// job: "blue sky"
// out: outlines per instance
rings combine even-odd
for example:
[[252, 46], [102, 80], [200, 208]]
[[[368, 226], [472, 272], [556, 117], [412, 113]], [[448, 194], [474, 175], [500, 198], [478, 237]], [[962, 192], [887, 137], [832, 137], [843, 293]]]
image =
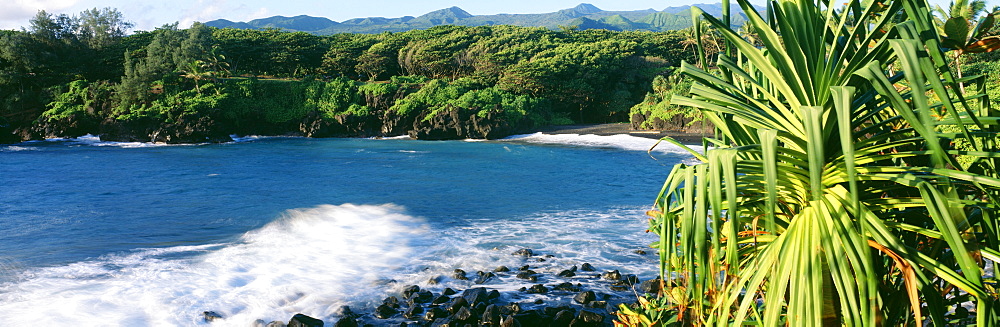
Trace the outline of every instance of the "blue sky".
[[[180, 22], [181, 27], [186, 27], [195, 21], [208, 21], [221, 18], [237, 21], [242, 21], [279, 15], [285, 16], [306, 15], [324, 17], [337, 21], [363, 17], [399, 17], [408, 15], [417, 16], [434, 10], [457, 6], [475, 15], [506, 13], [545, 13], [573, 7], [582, 2], [590, 3], [604, 10], [638, 10], [651, 8], [661, 10], [667, 7], [701, 3], [716, 3], [721, 1], [701, 0], [642, 0], [632, 1], [610, 0], [463, 0], [363, 0], [283, 1], [266, 0], [244, 1], [218, 0], [176, 0], [158, 1], [114, 0], [0, 0], [4, 3], [0, 12], [0, 29], [18, 29], [28, 24], [28, 20], [40, 9], [57, 14], [75, 14], [89, 8], [113, 7], [122, 12], [126, 19], [133, 22], [138, 30], [149, 30], [167, 23]], [[948, 3], [941, 0], [932, 0], [932, 3]], [[990, 6], [995, 5], [994, 1], [990, 1]]]

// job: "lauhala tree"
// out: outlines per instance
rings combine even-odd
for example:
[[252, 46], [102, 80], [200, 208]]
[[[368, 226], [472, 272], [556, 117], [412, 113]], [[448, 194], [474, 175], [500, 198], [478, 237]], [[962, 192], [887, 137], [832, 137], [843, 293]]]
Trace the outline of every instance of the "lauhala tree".
[[[959, 0], [950, 2], [947, 11], [940, 7], [936, 7], [936, 22], [942, 38], [941, 46], [949, 50], [953, 63], [955, 71], [959, 78], [963, 77], [962, 58], [965, 54], [974, 53], [990, 52], [1000, 49], [1000, 36], [994, 35], [996, 24], [996, 19], [1000, 12], [987, 13], [986, 8], [986, 2], [982, 0]], [[963, 91], [965, 86], [960, 85]]]
[[691, 151], [702, 163], [694, 165], [678, 164], [669, 175], [650, 215], [650, 230], [658, 234], [664, 298], [642, 304], [658, 303], [675, 312], [676, 323], [687, 325], [800, 325], [895, 326], [967, 324], [996, 327], [1000, 322], [995, 273], [985, 270], [1000, 259], [997, 209], [1000, 204], [1000, 175], [997, 171], [996, 112], [977, 94], [963, 94], [946, 58], [926, 0], [863, 1], [771, 0], [767, 21], [746, 0], [738, 0], [759, 38], [753, 45], [720, 20], [703, 15], [724, 40], [729, 51], [720, 54], [711, 72], [685, 63], [679, 71], [695, 81], [689, 97], [675, 96], [672, 102], [698, 109], [718, 130], [716, 138], [705, 138], [705, 152]]

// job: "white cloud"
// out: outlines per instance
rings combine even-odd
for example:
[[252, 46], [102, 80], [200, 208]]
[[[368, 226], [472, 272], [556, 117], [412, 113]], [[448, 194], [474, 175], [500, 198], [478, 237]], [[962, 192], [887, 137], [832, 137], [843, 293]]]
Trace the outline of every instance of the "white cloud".
[[136, 3], [126, 4], [121, 8], [119, 9], [123, 14], [125, 20], [135, 23], [134, 30], [140, 30], [149, 31], [168, 23], [172, 23], [174, 21], [164, 21], [164, 18], [154, 13], [162, 13], [167, 12], [162, 8], [158, 8], [157, 6], [144, 2], [140, 2]]
[[261, 17], [268, 14], [271, 10], [263, 7], [255, 9], [245, 4], [232, 4], [225, 0], [197, 0], [189, 7], [183, 10], [182, 17], [180, 21], [180, 27], [184, 28], [191, 25], [194, 21], [205, 22], [218, 19], [227, 19], [235, 21], [245, 21]]
[[193, 3], [192, 6], [184, 10], [183, 16], [180, 20], [180, 27], [184, 28], [190, 26], [194, 21], [203, 22], [213, 20], [218, 18], [219, 14], [231, 10], [228, 5], [226, 0], [218, 1], [212, 1], [198, 0]]
[[257, 10], [251, 13], [240, 18], [240, 21], [249, 21], [255, 19], [264, 18], [272, 16], [274, 16], [270, 11], [269, 9], [262, 7]]
[[7, 0], [0, 12], [0, 29], [16, 29], [23, 26], [27, 26], [30, 19], [40, 10], [44, 10], [50, 13], [60, 13], [64, 10], [73, 6], [79, 1], [77, 0]]

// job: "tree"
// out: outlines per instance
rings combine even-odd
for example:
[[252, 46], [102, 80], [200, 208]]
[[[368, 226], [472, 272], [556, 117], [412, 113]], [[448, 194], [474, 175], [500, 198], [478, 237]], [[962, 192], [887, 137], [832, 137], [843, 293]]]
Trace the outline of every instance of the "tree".
[[196, 23], [186, 30], [177, 30], [177, 23], [162, 26], [154, 31], [155, 35], [149, 45], [138, 51], [129, 51], [125, 53], [125, 74], [118, 85], [116, 94], [121, 109], [148, 104], [152, 99], [154, 82], [172, 79], [176, 80], [178, 76], [187, 76], [195, 81], [196, 87], [200, 93], [199, 81], [208, 77], [204, 75], [206, 63], [217, 59], [213, 59], [212, 45], [214, 41], [211, 29], [203, 24]]
[[399, 75], [401, 68], [398, 62], [399, 51], [408, 44], [409, 38], [402, 34], [383, 33], [378, 36], [380, 41], [374, 44], [366, 50], [358, 57], [355, 69], [358, 73], [365, 74], [372, 81], [391, 76]]
[[45, 88], [56, 83], [57, 79], [53, 74], [55, 70], [51, 68], [51, 60], [56, 57], [26, 32], [14, 31], [1, 31], [0, 36], [0, 116], [14, 122], [21, 122], [34, 120], [40, 113], [45, 104], [42, 93]]
[[291, 33], [276, 31], [271, 31], [272, 43], [274, 47], [270, 49], [270, 66], [275, 67], [274, 72], [281, 75], [294, 77], [317, 72], [317, 68], [321, 67], [323, 55], [329, 47], [322, 41], [320, 37], [303, 32], [295, 32]]
[[679, 42], [684, 46], [684, 49], [691, 49], [697, 53], [695, 57], [699, 59], [698, 65], [702, 65], [703, 62], [710, 62], [711, 58], [722, 51], [722, 46], [719, 39], [715, 34], [712, 26], [705, 21], [695, 20], [695, 26], [682, 30], [686, 38]]
[[[703, 16], [733, 48], [731, 56], [721, 55], [714, 71], [683, 64], [681, 72], [695, 81], [688, 97], [674, 95], [673, 103], [698, 108], [718, 129], [718, 137], [705, 140], [715, 147], [693, 153], [702, 164], [674, 166], [658, 199], [649, 228], [658, 234], [664, 292], [683, 325], [819, 325], [880, 326], [971, 324], [996, 327], [1000, 322], [1000, 301], [983, 268], [1000, 260], [1000, 235], [997, 228], [1000, 180], [994, 153], [998, 148], [994, 112], [983, 103], [964, 100], [939, 43], [925, 0], [850, 1], [839, 12], [833, 2], [798, 0], [772, 1], [775, 20], [765, 21], [746, 0], [738, 1], [760, 37], [761, 49], [741, 38], [738, 33], [707, 14]], [[954, 316], [966, 300], [974, 307], [972, 316]]]
[[331, 37], [330, 48], [323, 57], [322, 68], [324, 74], [331, 75], [343, 76], [354, 79], [359, 79], [360, 75], [355, 69], [358, 64], [361, 57], [365, 51], [379, 40], [367, 35], [359, 34], [339, 34]]
[[183, 72], [183, 77], [193, 80], [195, 84], [196, 92], [201, 94], [200, 81], [212, 78], [213, 74], [208, 69], [207, 63], [201, 60], [194, 60], [185, 65], [179, 67], [180, 71]]
[[29, 27], [27, 31], [39, 39], [49, 42], [55, 42], [58, 40], [68, 40], [76, 38], [75, 32], [79, 26], [78, 20], [65, 14], [54, 16], [43, 10], [39, 10], [34, 17], [29, 20]]
[[92, 49], [100, 49], [110, 45], [126, 35], [124, 34], [135, 25], [124, 20], [122, 14], [116, 9], [107, 7], [100, 9], [95, 8], [82, 11], [78, 19], [79, 23], [78, 27], [80, 39], [87, 43]]
[[505, 91], [537, 97], [545, 97], [554, 100], [553, 110], [569, 115], [579, 122], [604, 122], [625, 120], [629, 107], [641, 100], [643, 93], [638, 85], [646, 86], [652, 78], [652, 73], [646, 79], [634, 78], [630, 80], [627, 75], [635, 71], [627, 68], [630, 60], [635, 58], [637, 43], [616, 40], [609, 40], [593, 43], [569, 43], [538, 53], [529, 60], [519, 62], [505, 70], [497, 85]]
[[935, 16], [939, 32], [943, 35], [942, 46], [952, 50], [952, 60], [959, 79], [963, 76], [961, 58], [968, 53], [977, 53], [993, 51], [1000, 48], [1000, 37], [989, 34], [995, 26], [998, 12], [990, 13], [983, 16], [986, 11], [986, 2], [982, 0], [958, 0], [952, 1], [947, 12], [940, 7], [936, 7], [937, 16]]

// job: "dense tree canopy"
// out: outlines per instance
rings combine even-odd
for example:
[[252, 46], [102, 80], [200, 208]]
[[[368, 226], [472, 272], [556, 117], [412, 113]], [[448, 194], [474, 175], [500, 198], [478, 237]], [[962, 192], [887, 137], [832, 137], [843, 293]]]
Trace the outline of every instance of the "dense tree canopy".
[[[629, 108], [641, 100], [654, 77], [685, 60], [691, 60], [690, 52], [677, 51], [681, 33], [555, 30], [509, 26], [443, 26], [397, 33], [316, 35], [272, 29], [254, 30], [210, 27], [197, 23], [184, 30], [173, 24], [125, 36], [131, 26], [116, 9], [88, 9], [76, 16], [53, 15], [41, 10], [23, 31], [2, 31], [0, 42], [0, 115], [14, 127], [32, 129], [32, 137], [46, 137], [44, 122], [85, 117], [105, 125], [118, 121], [150, 120], [167, 124], [185, 115], [221, 115], [230, 119], [263, 119], [270, 124], [287, 124], [273, 130], [293, 128], [291, 124], [311, 116], [330, 120], [344, 114], [363, 114], [388, 121], [395, 119], [390, 116], [414, 110], [412, 119], [423, 119], [444, 111], [464, 110], [484, 116], [489, 112], [519, 113], [517, 120], [531, 119], [531, 124], [627, 122]], [[79, 110], [84, 103], [101, 103], [87, 110]], [[377, 89], [394, 90], [384, 94], [364, 93]]]

